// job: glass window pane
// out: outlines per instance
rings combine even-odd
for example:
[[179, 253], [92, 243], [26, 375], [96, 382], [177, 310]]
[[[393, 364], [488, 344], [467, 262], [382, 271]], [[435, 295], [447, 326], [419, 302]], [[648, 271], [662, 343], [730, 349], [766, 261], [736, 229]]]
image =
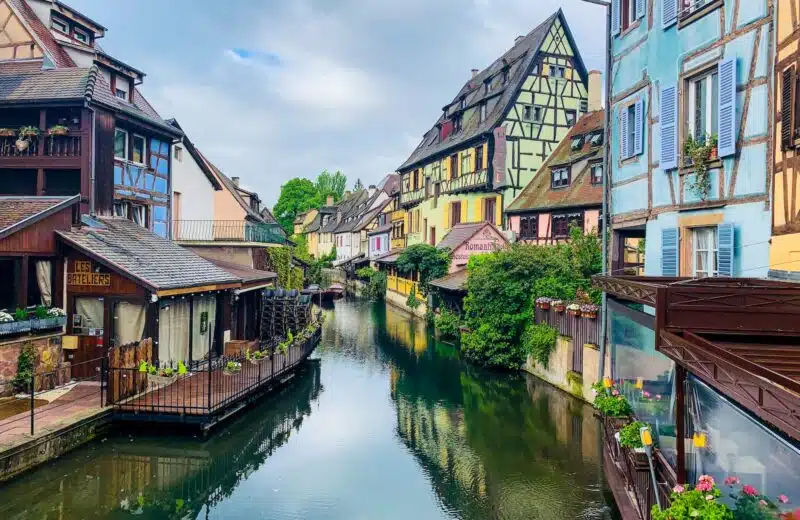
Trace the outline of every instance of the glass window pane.
[[120, 185], [118, 184], [122, 184], [122, 168], [119, 164], [115, 164], [114, 169], [114, 183]]
[[151, 155], [150, 160], [150, 168], [154, 170], [155, 170], [158, 162], [158, 157], [154, 155]]
[[161, 193], [167, 193], [167, 180], [163, 178], [156, 177], [154, 181], [153, 191]]
[[73, 329], [73, 333], [79, 335], [91, 335], [98, 336], [102, 334], [102, 330], [104, 326], [104, 299], [95, 297], [76, 297], [74, 313], [72, 319]]
[[155, 220], [160, 221], [166, 221], [167, 217], [167, 208], [164, 206], [153, 206], [153, 215]]
[[127, 133], [116, 128], [114, 138], [114, 153], [117, 158], [127, 159], [125, 151], [126, 151], [126, 147]]
[[145, 141], [143, 137], [139, 136], [133, 136], [133, 147], [131, 161], [142, 164], [144, 162], [145, 152]]

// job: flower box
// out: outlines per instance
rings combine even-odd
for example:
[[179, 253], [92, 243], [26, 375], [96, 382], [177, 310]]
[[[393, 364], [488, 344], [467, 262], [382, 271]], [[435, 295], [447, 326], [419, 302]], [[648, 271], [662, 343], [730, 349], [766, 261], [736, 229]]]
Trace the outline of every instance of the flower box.
[[31, 331], [32, 325], [30, 320], [23, 321], [16, 321], [12, 322], [0, 323], [0, 336], [6, 336], [27, 333]]
[[62, 328], [66, 323], [66, 316], [62, 317], [50, 317], [42, 319], [35, 319], [31, 320], [31, 330], [36, 331], [41, 331], [57, 329]]
[[12, 129], [6, 128], [0, 128], [0, 137], [12, 137], [16, 135], [16, 131]]
[[174, 375], [170, 376], [166, 376], [150, 374], [148, 372], [147, 379], [149, 386], [154, 387], [161, 387], [166, 386], [172, 383], [175, 379]]
[[565, 305], [564, 302], [560, 301], [555, 301], [553, 302], [552, 303], [553, 309], [557, 312], [561, 313], [565, 311], [566, 307], [566, 303]]

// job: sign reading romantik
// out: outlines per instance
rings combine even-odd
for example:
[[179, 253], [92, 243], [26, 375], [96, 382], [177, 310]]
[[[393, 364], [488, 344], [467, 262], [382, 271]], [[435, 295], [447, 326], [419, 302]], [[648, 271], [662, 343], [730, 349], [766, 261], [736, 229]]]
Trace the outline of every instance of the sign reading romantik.
[[75, 261], [75, 272], [67, 273], [67, 285], [72, 286], [103, 286], [107, 287], [111, 285], [111, 275], [107, 273], [101, 273], [93, 272], [91, 262], [87, 261]]

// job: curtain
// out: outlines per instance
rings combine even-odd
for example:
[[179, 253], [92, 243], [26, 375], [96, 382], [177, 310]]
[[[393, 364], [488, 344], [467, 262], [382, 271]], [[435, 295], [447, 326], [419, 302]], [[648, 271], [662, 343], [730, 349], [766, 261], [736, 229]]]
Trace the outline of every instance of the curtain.
[[143, 339], [146, 317], [145, 306], [129, 302], [122, 301], [115, 303], [113, 314], [113, 337], [115, 346], [137, 343]]
[[43, 260], [41, 261], [36, 261], [35, 267], [36, 269], [36, 278], [41, 297], [42, 306], [49, 307], [52, 305], [52, 263], [48, 260]]
[[[100, 329], [104, 327], [104, 301], [102, 298], [90, 297], [79, 297], [75, 299], [75, 314], [80, 316], [80, 322], [76, 325], [74, 320], [73, 332], [77, 334], [87, 335], [91, 334], [89, 329]], [[96, 331], [94, 335], [99, 335]]]
[[214, 340], [216, 316], [216, 295], [196, 296], [192, 301], [193, 322], [192, 327], [192, 360], [206, 359], [213, 346]]
[[183, 299], [172, 299], [170, 300], [162, 300], [159, 306], [159, 338], [158, 345], [159, 361], [164, 362], [175, 362], [188, 360], [189, 350], [189, 323], [190, 301]]

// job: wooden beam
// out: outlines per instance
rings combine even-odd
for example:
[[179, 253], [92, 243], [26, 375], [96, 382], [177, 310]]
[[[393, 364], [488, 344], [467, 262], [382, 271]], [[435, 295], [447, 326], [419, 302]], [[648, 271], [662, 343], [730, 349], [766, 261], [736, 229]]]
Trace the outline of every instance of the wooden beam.
[[44, 169], [40, 167], [37, 171], [36, 189], [35, 190], [37, 196], [42, 196], [46, 195], [46, 186]]
[[242, 285], [238, 282], [234, 283], [224, 284], [218, 284], [183, 288], [169, 289], [155, 292], [159, 298], [172, 296], [189, 294], [212, 291], [235, 289], [239, 288]]

